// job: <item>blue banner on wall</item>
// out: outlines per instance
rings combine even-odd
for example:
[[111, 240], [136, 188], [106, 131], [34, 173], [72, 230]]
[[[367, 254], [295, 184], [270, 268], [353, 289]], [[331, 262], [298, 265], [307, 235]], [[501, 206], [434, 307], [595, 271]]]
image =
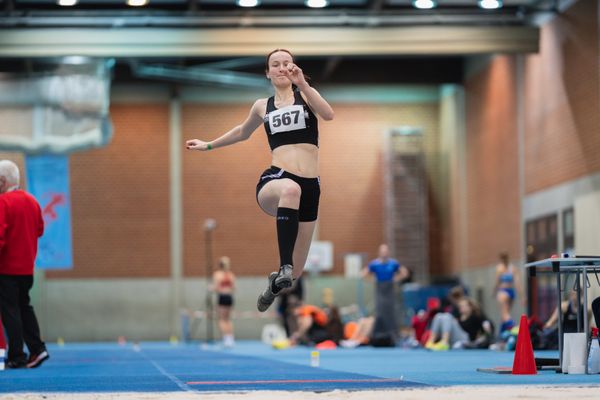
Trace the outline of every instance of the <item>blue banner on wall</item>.
[[45, 225], [44, 235], [40, 238], [38, 246], [38, 254], [36, 260], [36, 266], [43, 269], [72, 269], [72, 245], [69, 180], [68, 155], [42, 155], [40, 156], [26, 156], [27, 190], [37, 199], [40, 204]]

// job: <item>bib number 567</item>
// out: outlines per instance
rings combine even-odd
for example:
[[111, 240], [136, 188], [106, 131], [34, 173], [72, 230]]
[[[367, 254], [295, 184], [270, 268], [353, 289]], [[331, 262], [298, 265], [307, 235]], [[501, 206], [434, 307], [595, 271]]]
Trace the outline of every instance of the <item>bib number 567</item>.
[[280, 115], [274, 115], [272, 121], [272, 123], [274, 127], [278, 127], [282, 125], [287, 126], [298, 123], [298, 120], [300, 113], [299, 111], [293, 111], [289, 112], [285, 112]]

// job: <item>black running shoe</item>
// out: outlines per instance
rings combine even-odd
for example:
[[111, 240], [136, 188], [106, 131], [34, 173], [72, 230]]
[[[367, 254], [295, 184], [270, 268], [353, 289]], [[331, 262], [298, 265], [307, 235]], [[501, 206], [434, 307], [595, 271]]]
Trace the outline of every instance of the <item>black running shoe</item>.
[[27, 366], [27, 361], [25, 360], [11, 360], [5, 362], [5, 368], [8, 369], [17, 369], [26, 368]]
[[290, 288], [293, 283], [293, 266], [288, 264], [281, 266], [273, 285], [272, 290], [274, 293], [278, 293], [283, 289]]
[[278, 272], [272, 272], [269, 276], [268, 281], [268, 285], [266, 289], [259, 295], [257, 302], [257, 307], [260, 312], [263, 312], [267, 310], [275, 300], [276, 294], [273, 293], [271, 289], [274, 281], [278, 275]]
[[45, 350], [38, 354], [32, 354], [29, 359], [26, 365], [28, 369], [29, 368], [36, 368], [38, 367], [45, 361], [49, 358], [49, 353]]

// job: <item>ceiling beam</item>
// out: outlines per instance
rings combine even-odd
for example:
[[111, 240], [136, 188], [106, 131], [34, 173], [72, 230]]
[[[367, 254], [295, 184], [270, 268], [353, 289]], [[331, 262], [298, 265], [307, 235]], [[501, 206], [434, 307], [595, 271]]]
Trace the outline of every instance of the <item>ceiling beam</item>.
[[0, 57], [42, 57], [74, 55], [105, 57], [232, 57], [263, 56], [271, 50], [284, 45], [298, 55], [328, 56], [377, 55], [460, 55], [494, 53], [529, 53], [538, 51], [539, 31], [538, 27], [514, 26], [409, 26], [405, 27], [375, 28], [337, 27], [321, 28], [236, 28], [202, 29], [134, 28], [108, 30], [99, 28], [46, 29], [13, 29], [0, 31]]
[[374, 0], [373, 8], [368, 10], [330, 10], [322, 9], [300, 10], [238, 10], [226, 12], [200, 10], [184, 13], [178, 12], [143, 10], [62, 10], [58, 11], [52, 10], [44, 11], [34, 10], [25, 12], [0, 14], [0, 28], [51, 28], [55, 27], [68, 28], [82, 27], [133, 28], [137, 27], [170, 28], [283, 27], [305, 27], [360, 26], [364, 27], [432, 25], [461, 25], [521, 26], [528, 23], [522, 15], [502, 10], [493, 13], [483, 12], [479, 8], [458, 12], [454, 10], [380, 10], [376, 7], [383, 6], [382, 0]]
[[132, 63], [132, 71], [135, 76], [143, 78], [151, 78], [167, 80], [178, 82], [183, 82], [199, 84], [205, 83], [236, 87], [244, 87], [268, 89], [269, 82], [264, 75], [216, 69], [207, 67], [203, 68], [199, 67], [194, 68], [178, 67], [166, 65], [151, 65]]

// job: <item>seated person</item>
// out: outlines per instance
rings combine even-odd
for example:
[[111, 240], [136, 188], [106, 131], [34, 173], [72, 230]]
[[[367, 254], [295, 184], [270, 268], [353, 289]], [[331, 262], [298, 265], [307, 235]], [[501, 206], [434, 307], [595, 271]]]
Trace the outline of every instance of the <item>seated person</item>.
[[[579, 310], [577, 308], [577, 290], [571, 290], [568, 299], [561, 302], [562, 324], [562, 333], [573, 333], [578, 332], [578, 316], [583, 327], [584, 308], [583, 307], [583, 300], [581, 298]], [[557, 324], [558, 318], [558, 307], [557, 307], [546, 322], [543, 327], [540, 343], [537, 347], [540, 349], [558, 349], [558, 328]], [[594, 303], [593, 301], [592, 306], [593, 308]]]
[[360, 318], [357, 322], [352, 321], [347, 324], [355, 324], [354, 329], [349, 337], [345, 340], [341, 340], [340, 343], [341, 346], [347, 348], [352, 348], [357, 347], [361, 345], [365, 345], [369, 343], [371, 334], [372, 334], [375, 321], [373, 316]]
[[294, 311], [296, 318], [296, 328], [290, 336], [290, 344], [314, 344], [322, 342], [326, 340], [331, 340], [338, 343], [343, 336], [343, 328], [337, 307], [331, 307], [329, 314], [322, 308], [308, 304], [298, 304]]
[[430, 335], [430, 329], [431, 323], [436, 314], [441, 311], [441, 302], [439, 298], [435, 297], [431, 297], [427, 299], [426, 310], [419, 310], [416, 315], [414, 315], [411, 321], [411, 325], [414, 335], [415, 340], [423, 346], [425, 346]]
[[[592, 303], [592, 310], [596, 326], [596, 327], [600, 328], [600, 297], [597, 297]], [[600, 336], [599, 334], [598, 340], [600, 341]]]
[[337, 345], [339, 345], [341, 340], [343, 340], [344, 336], [344, 327], [340, 313], [338, 307], [332, 305], [328, 309], [328, 321], [326, 327], [328, 339], [332, 341]]
[[425, 347], [431, 350], [447, 350], [451, 348], [468, 348], [479, 347], [478, 342], [482, 341], [481, 337], [490, 339], [493, 333], [493, 328], [491, 324], [483, 314], [479, 307], [473, 299], [466, 297], [458, 301], [459, 315], [459, 319], [455, 318], [451, 313], [437, 313], [433, 319], [431, 327], [431, 334]]
[[293, 311], [298, 301], [303, 300], [304, 292], [303, 279], [301, 275], [294, 282], [291, 288], [285, 289], [281, 291], [278, 297], [279, 301], [277, 311], [287, 336], [290, 336], [295, 329], [295, 316], [293, 315]]
[[446, 299], [447, 303], [443, 308], [445, 312], [451, 313], [455, 318], [459, 318], [460, 314], [459, 306], [459, 302], [466, 297], [465, 289], [462, 286], [458, 285], [451, 288], [448, 294]]

